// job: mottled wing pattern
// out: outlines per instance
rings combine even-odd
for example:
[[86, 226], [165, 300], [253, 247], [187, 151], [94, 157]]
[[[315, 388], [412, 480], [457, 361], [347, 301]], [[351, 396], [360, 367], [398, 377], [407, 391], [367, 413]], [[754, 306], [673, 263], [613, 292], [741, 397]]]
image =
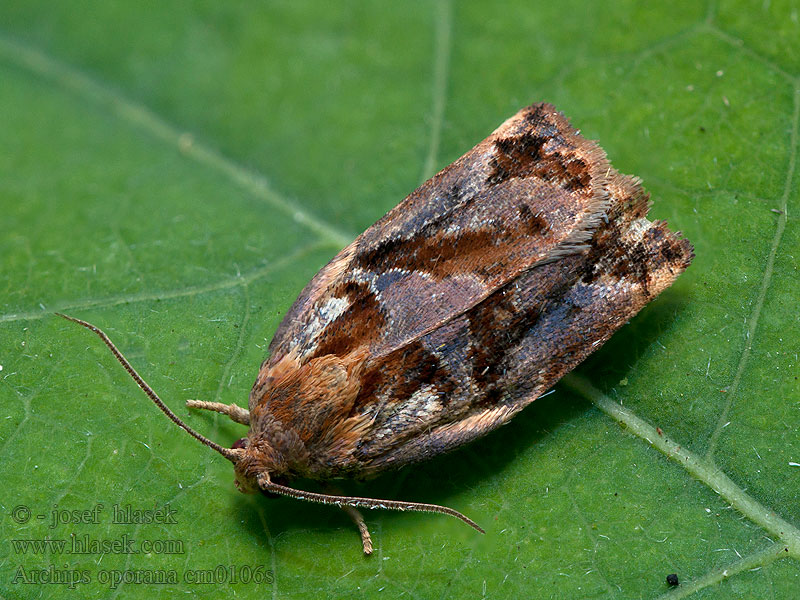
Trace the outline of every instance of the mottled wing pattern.
[[481, 303], [440, 328], [370, 365], [362, 375], [363, 384], [352, 416], [341, 424], [337, 434], [351, 440], [352, 450], [340, 466], [344, 470], [353, 469], [365, 475], [427, 459], [477, 438], [507, 421], [608, 340], [613, 333], [670, 284], [690, 264], [693, 254], [691, 244], [668, 230], [665, 223], [646, 220], [647, 199], [635, 179], [614, 175], [608, 186], [613, 198], [608, 220], [596, 232], [589, 251], [536, 267], [499, 289]]
[[300, 363], [329, 354], [343, 355], [366, 343], [374, 357], [382, 356], [439, 327], [445, 321], [464, 312], [537, 263], [574, 253], [583, 247], [607, 210], [606, 187], [608, 168], [603, 152], [596, 145], [583, 139], [550, 104], [537, 104], [520, 111], [467, 154], [429, 180], [348, 246], [313, 278], [288, 313], [270, 345], [269, 366], [274, 366], [289, 352], [297, 356]]
[[[339, 254], [308, 285], [282, 323], [270, 347], [272, 367], [289, 354], [295, 364], [362, 351], [358, 366], [359, 387], [342, 414], [329, 415], [318, 431], [301, 434], [311, 476], [368, 475], [432, 457], [478, 437], [507, 421], [596, 349], [653, 298], [671, 284], [693, 259], [691, 245], [660, 222], [647, 221], [648, 200], [636, 179], [616, 173], [597, 144], [584, 140], [552, 106], [542, 103], [522, 110], [462, 158], [427, 182]], [[268, 384], [256, 382], [252, 404]], [[284, 395], [287, 409], [295, 401]]]

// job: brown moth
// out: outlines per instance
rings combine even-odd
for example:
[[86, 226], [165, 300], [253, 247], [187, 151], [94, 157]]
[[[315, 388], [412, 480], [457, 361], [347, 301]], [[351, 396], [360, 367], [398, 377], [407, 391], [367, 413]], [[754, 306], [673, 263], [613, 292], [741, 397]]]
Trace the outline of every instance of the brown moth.
[[306, 492], [288, 486], [294, 477], [325, 481], [340, 478], [364, 478], [430, 458], [469, 442], [504, 424], [596, 349], [686, 269], [693, 257], [692, 245], [658, 221], [647, 221], [648, 196], [636, 178], [617, 173], [598, 144], [584, 139], [552, 105], [536, 104], [519, 111], [474, 148], [425, 183], [337, 255], [306, 286], [278, 328], [249, 397], [248, 411], [234, 404], [188, 401], [187, 406], [221, 412], [250, 429], [230, 450], [204, 438], [170, 411], [98, 327], [66, 316], [98, 334], [139, 385], [175, 423], [234, 463], [236, 486], [243, 492], [259, 491], [342, 507], [359, 526], [365, 554], [373, 547], [359, 507], [437, 512], [456, 516], [481, 532], [476, 524], [455, 510], [437, 505]]

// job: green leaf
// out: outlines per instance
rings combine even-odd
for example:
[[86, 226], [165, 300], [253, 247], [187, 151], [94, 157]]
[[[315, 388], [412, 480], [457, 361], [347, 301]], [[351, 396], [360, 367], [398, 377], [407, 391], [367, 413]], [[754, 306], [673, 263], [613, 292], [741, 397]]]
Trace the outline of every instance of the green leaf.
[[[29, 0], [0, 6], [0, 258], [0, 458], [0, 597], [64, 597], [71, 585], [85, 598], [219, 597], [220, 588], [237, 597], [590, 598], [794, 598], [800, 582], [800, 397], [798, 382], [798, 127], [800, 123], [800, 23], [793, 2], [413, 2], [393, 3], [96, 2], [56, 3]], [[599, 140], [618, 169], [642, 177], [654, 200], [653, 217], [666, 219], [694, 243], [697, 256], [689, 271], [565, 381], [501, 430], [449, 456], [367, 483], [343, 482], [348, 493], [446, 504], [464, 512], [487, 529], [485, 537], [441, 515], [368, 512], [377, 552], [364, 558], [355, 529], [343, 513], [326, 507], [238, 494], [228, 462], [187, 437], [156, 410], [93, 334], [52, 315], [60, 310], [101, 325], [178, 416], [224, 446], [243, 436], [244, 428], [219, 416], [190, 412], [183, 405], [188, 398], [244, 403], [278, 321], [310, 277], [342, 247], [434, 172], [465, 152], [521, 106], [551, 100], [587, 137]], [[174, 523], [113, 523], [113, 506], [174, 511]], [[68, 554], [74, 540], [108, 546]], [[54, 540], [44, 552], [18, 540]], [[664, 578], [676, 572], [682, 584], [671, 591]], [[56, 513], [71, 522], [50, 526]]]

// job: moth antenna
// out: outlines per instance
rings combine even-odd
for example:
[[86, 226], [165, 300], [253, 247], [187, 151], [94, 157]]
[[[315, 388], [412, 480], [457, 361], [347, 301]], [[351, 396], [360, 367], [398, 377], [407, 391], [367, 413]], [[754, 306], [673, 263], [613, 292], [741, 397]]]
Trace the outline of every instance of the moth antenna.
[[278, 484], [268, 480], [266, 476], [259, 476], [257, 480], [259, 485], [263, 490], [300, 500], [343, 507], [343, 506], [360, 507], [372, 509], [383, 509], [438, 513], [456, 517], [482, 534], [486, 532], [473, 521], [461, 513], [448, 507], [433, 504], [344, 496], [332, 495], [303, 491]]
[[151, 387], [147, 384], [104, 332], [100, 328], [80, 319], [56, 312], [55, 314], [67, 320], [78, 324], [94, 332], [106, 345], [136, 383], [155, 404], [176, 424], [196, 439], [205, 445], [215, 450], [232, 462], [236, 462], [237, 453], [214, 442], [195, 431], [187, 425], [174, 413], [168, 408]]

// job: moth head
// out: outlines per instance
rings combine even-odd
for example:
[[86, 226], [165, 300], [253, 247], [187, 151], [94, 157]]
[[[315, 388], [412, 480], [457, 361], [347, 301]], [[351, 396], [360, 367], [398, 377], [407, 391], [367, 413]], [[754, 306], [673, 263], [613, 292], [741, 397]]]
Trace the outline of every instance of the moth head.
[[[250, 444], [250, 441], [246, 436], [234, 442], [231, 449], [237, 453], [234, 462], [234, 484], [239, 491], [246, 494], [251, 494], [261, 491], [256, 478], [259, 465], [258, 454], [255, 447]], [[265, 465], [261, 464], [260, 469], [268, 468]]]
[[[234, 483], [237, 489], [243, 493], [255, 493], [259, 489], [253, 477], [248, 476], [244, 470], [239, 466], [244, 462], [245, 452], [242, 452], [239, 456], [238, 460], [234, 462], [235, 476]], [[245, 450], [249, 444], [248, 438], [244, 437], [236, 441], [231, 447], [232, 450]]]
[[288, 477], [278, 474], [277, 461], [274, 456], [274, 451], [262, 439], [256, 444], [251, 444], [249, 438], [245, 437], [238, 440], [232, 445], [231, 450], [236, 452], [234, 463], [235, 478], [234, 482], [236, 487], [240, 492], [248, 494], [259, 492], [270, 498], [276, 498], [280, 496], [262, 488], [259, 481], [269, 481], [288, 486]]

